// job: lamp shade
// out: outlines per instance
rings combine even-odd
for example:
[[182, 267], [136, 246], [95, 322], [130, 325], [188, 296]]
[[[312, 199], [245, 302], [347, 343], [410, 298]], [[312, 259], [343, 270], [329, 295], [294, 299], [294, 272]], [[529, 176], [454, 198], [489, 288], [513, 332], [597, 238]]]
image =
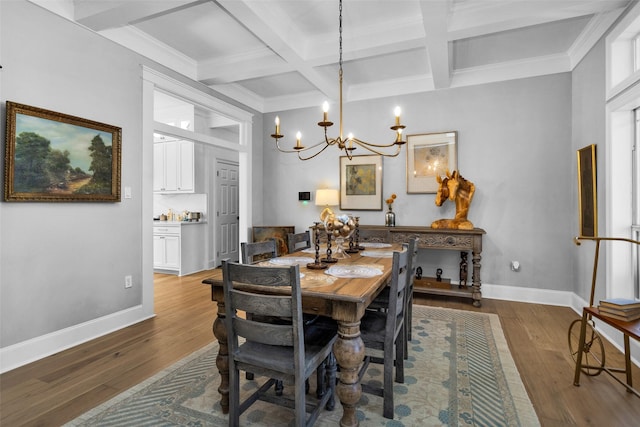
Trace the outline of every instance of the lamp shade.
[[339, 194], [338, 190], [334, 189], [317, 189], [316, 192], [316, 197], [315, 204], [319, 206], [335, 206], [339, 205]]

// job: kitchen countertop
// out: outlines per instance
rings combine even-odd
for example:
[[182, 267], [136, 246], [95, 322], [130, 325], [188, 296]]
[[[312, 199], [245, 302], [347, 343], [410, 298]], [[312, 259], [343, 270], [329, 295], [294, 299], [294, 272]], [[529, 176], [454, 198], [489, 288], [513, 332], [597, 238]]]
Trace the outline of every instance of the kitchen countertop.
[[154, 220], [153, 222], [154, 226], [171, 226], [186, 225], [190, 225], [205, 224], [208, 222], [203, 220], [199, 221], [166, 221]]

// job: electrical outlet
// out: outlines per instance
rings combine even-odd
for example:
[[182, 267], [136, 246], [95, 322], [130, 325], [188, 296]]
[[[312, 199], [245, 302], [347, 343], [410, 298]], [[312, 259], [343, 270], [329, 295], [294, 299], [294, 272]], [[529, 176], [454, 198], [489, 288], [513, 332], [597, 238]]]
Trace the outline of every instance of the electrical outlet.
[[126, 276], [125, 277], [125, 288], [131, 288], [132, 286], [132, 276], [130, 275]]

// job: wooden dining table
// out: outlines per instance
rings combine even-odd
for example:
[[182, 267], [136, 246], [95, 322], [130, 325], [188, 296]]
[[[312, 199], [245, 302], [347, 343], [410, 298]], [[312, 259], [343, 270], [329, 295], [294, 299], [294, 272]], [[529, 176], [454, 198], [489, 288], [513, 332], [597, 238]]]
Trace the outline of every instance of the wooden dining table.
[[[342, 404], [343, 410], [340, 426], [358, 426], [359, 422], [356, 416], [356, 404], [360, 399], [362, 391], [358, 376], [360, 366], [364, 358], [365, 347], [360, 335], [360, 321], [369, 305], [389, 282], [392, 268], [392, 252], [402, 250], [402, 245], [394, 244], [389, 247], [368, 247], [358, 253], [352, 254], [347, 258], [340, 258], [337, 263], [327, 264], [331, 270], [338, 270], [338, 274], [361, 267], [366, 269], [377, 268], [382, 274], [370, 277], [338, 277], [328, 274], [329, 269], [313, 269], [306, 266], [306, 260], [315, 263], [316, 257], [314, 253], [300, 251], [270, 260], [258, 262], [259, 265], [271, 266], [286, 265], [293, 262], [300, 264], [302, 296], [302, 308], [305, 313], [330, 317], [338, 322], [338, 337], [334, 346], [334, 354], [340, 370], [339, 381], [336, 387], [336, 393]], [[221, 376], [221, 382], [218, 390], [221, 396], [221, 405], [223, 413], [229, 413], [229, 371], [227, 333], [225, 323], [225, 307], [224, 303], [222, 269], [216, 269], [203, 283], [211, 286], [211, 299], [217, 303], [217, 316], [213, 324], [213, 333], [219, 344], [219, 352], [215, 362]]]

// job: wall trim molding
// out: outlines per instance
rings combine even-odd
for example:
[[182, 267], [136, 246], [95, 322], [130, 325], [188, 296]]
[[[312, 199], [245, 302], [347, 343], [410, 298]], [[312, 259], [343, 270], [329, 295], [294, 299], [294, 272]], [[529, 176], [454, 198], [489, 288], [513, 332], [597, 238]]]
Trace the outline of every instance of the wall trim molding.
[[6, 347], [0, 349], [0, 373], [3, 373], [89, 341], [138, 323], [156, 316], [155, 314], [145, 315], [142, 304], [134, 307], [114, 313], [44, 335]]

